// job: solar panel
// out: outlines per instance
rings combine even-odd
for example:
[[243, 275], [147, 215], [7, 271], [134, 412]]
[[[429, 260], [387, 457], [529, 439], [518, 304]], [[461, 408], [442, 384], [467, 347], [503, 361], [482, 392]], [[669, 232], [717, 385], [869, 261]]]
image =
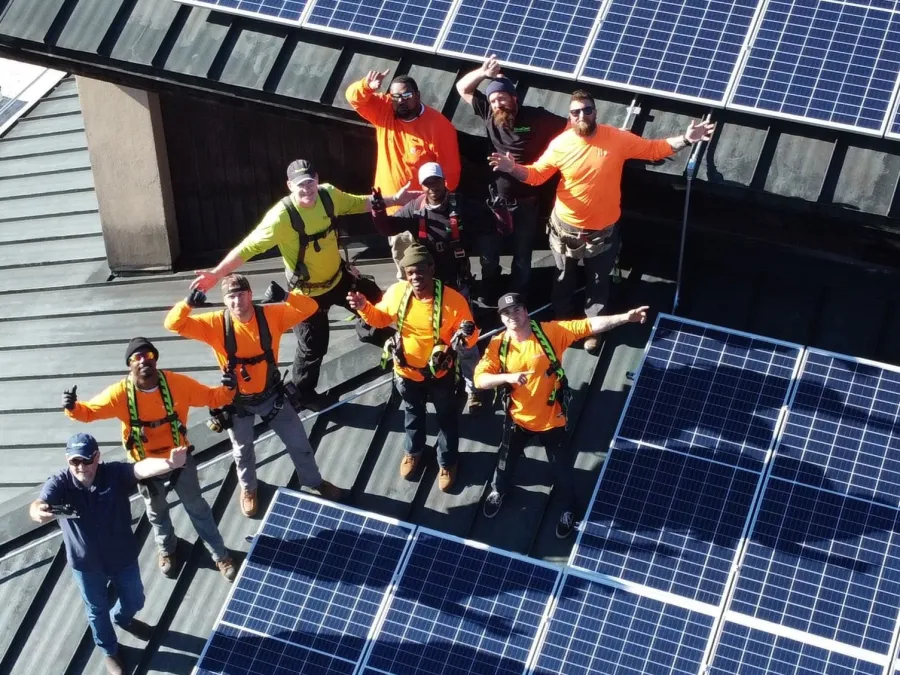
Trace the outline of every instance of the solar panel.
[[881, 133], [900, 70], [900, 15], [895, 10], [895, 3], [882, 0], [863, 0], [851, 2], [837, 2], [833, 0], [768, 0], [759, 28], [735, 88], [730, 107], [769, 112], [797, 119], [806, 119], [867, 132]]
[[588, 54], [580, 79], [712, 103], [722, 103], [749, 31], [759, 0], [612, 0], [607, 6], [598, 32]]
[[880, 654], [889, 654], [900, 606], [900, 534], [898, 530], [900, 512], [889, 506], [795, 483], [773, 478], [767, 483], [737, 578], [730, 610]]
[[568, 570], [560, 587], [559, 596], [539, 646], [534, 668], [531, 672], [535, 675], [610, 675], [696, 675], [699, 671], [714, 620], [712, 615], [688, 609], [611, 587]]
[[900, 373], [896, 369], [811, 349], [807, 355], [774, 462], [774, 475], [806, 484], [880, 500], [897, 505], [900, 501]]
[[559, 575], [557, 567], [425, 529], [419, 528], [401, 577], [391, 598], [361, 672], [401, 675], [430, 675], [521, 674], [533, 650], [539, 627], [545, 618]]
[[[352, 672], [361, 657], [366, 641], [411, 540], [412, 526], [282, 489], [278, 492], [247, 557], [197, 668], [202, 673], [268, 672], [285, 659], [309, 664], [308, 669], [296, 669], [289, 672], [303, 673]], [[263, 670], [240, 670], [248, 663]]]
[[265, 20], [297, 25], [306, 6], [308, 0], [178, 0], [183, 3], [245, 16], [250, 16]]
[[673, 449], [721, 461], [759, 472], [772, 444], [776, 425], [785, 405], [788, 391], [799, 364], [800, 350], [798, 346], [669, 317], [661, 317], [658, 321], [618, 431], [618, 437], [654, 447]]
[[500, 60], [523, 68], [574, 76], [601, 4], [601, 0], [573, 0], [567, 3], [538, 0], [520, 0], [516, 2], [501, 0], [461, 0], [452, 19], [440, 52], [482, 59], [491, 54], [496, 54]]
[[731, 621], [726, 621], [712, 661], [709, 675], [880, 675], [884, 670], [884, 666], [863, 659], [745, 626]]
[[304, 27], [323, 30], [397, 44], [403, 44], [422, 49], [430, 49], [434, 47], [452, 4], [451, 0], [316, 0], [304, 22]]

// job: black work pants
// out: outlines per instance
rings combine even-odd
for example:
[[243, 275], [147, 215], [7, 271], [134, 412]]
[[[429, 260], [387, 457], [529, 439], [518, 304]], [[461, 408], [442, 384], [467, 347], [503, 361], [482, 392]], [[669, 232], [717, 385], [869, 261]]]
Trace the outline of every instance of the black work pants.
[[[602, 315], [608, 302], [610, 287], [610, 274], [614, 266], [620, 247], [619, 225], [612, 226], [607, 238], [600, 247], [601, 252], [596, 255], [580, 259], [586, 271], [584, 312], [588, 318]], [[552, 291], [552, 301], [557, 318], [567, 318], [580, 315], [574, 301], [577, 289], [577, 270], [579, 260], [551, 250], [558, 272]], [[550, 239], [559, 237], [551, 230]]]
[[507, 417], [504, 422], [503, 437], [498, 454], [498, 461], [492, 483], [492, 489], [504, 496], [510, 488], [517, 463], [530, 439], [536, 440], [542, 444], [546, 452], [552, 474], [553, 488], [564, 498], [564, 511], [574, 511], [576, 506], [573, 461], [569, 445], [565, 443], [566, 427], [558, 427], [542, 432], [534, 432], [521, 427]]
[[459, 405], [455, 394], [456, 386], [454, 374], [450, 373], [440, 378], [428, 378], [422, 381], [416, 381], [394, 374], [394, 384], [404, 404], [404, 426], [406, 433], [404, 450], [407, 455], [418, 456], [424, 451], [426, 439], [426, 403], [430, 399], [434, 405], [438, 428], [436, 444], [436, 453], [439, 466], [443, 468], [454, 466], [458, 460], [459, 434]]
[[314, 297], [318, 304], [318, 311], [306, 320], [294, 326], [293, 331], [299, 341], [293, 364], [293, 380], [301, 397], [311, 397], [318, 383], [323, 359], [328, 350], [330, 333], [329, 326], [328, 311], [335, 304], [350, 310], [346, 297], [351, 290], [359, 291], [372, 303], [378, 302], [384, 294], [375, 282], [366, 278], [357, 278], [344, 270], [341, 278], [335, 286], [324, 294]]

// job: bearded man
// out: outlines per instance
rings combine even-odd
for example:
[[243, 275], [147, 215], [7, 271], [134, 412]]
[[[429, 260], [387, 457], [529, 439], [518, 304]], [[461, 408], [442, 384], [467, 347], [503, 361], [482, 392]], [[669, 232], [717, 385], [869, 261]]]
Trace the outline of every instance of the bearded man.
[[[620, 241], [618, 223], [621, 213], [621, 179], [624, 162], [629, 159], [659, 161], [697, 142], [708, 140], [716, 127], [713, 123], [692, 121], [683, 135], [666, 139], [650, 140], [610, 126], [597, 124], [597, 109], [593, 98], [587, 91], [577, 90], [572, 95], [569, 106], [569, 128], [552, 140], [544, 153], [530, 165], [520, 165], [510, 153], [493, 153], [488, 161], [496, 172], [503, 172], [529, 185], [541, 185], [558, 171], [561, 175], [550, 220], [550, 244], [559, 274], [554, 282], [553, 303], [558, 318], [571, 318], [574, 314], [573, 297], [576, 290], [576, 269], [579, 261], [583, 261], [586, 273], [585, 312], [588, 318], [601, 315], [607, 304], [609, 292], [609, 275], [617, 257]], [[592, 336], [585, 341], [585, 349], [595, 355], [599, 349], [599, 340]]]

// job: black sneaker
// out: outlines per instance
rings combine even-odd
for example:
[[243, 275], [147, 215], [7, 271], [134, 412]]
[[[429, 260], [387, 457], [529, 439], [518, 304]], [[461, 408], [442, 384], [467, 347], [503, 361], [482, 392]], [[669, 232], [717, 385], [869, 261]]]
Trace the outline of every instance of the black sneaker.
[[570, 535], [575, 528], [576, 524], [573, 512], [569, 511], [565, 511], [561, 516], [557, 524], [556, 531], [556, 537], [560, 539], [565, 539], [570, 536]]
[[502, 505], [503, 495], [496, 491], [492, 491], [486, 499], [483, 505], [483, 513], [486, 518], [492, 518], [496, 516]]

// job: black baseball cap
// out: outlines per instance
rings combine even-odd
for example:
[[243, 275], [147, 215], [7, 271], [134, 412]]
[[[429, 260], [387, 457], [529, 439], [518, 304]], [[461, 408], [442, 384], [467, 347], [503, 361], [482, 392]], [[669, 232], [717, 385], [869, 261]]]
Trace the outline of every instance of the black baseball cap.
[[508, 293], [501, 296], [498, 302], [498, 312], [502, 312], [506, 309], [516, 306], [525, 306], [525, 301], [522, 295], [518, 293]]
[[317, 179], [317, 173], [313, 165], [310, 161], [301, 159], [291, 162], [287, 169], [287, 176], [288, 182], [295, 183], [302, 183], [311, 180]]

